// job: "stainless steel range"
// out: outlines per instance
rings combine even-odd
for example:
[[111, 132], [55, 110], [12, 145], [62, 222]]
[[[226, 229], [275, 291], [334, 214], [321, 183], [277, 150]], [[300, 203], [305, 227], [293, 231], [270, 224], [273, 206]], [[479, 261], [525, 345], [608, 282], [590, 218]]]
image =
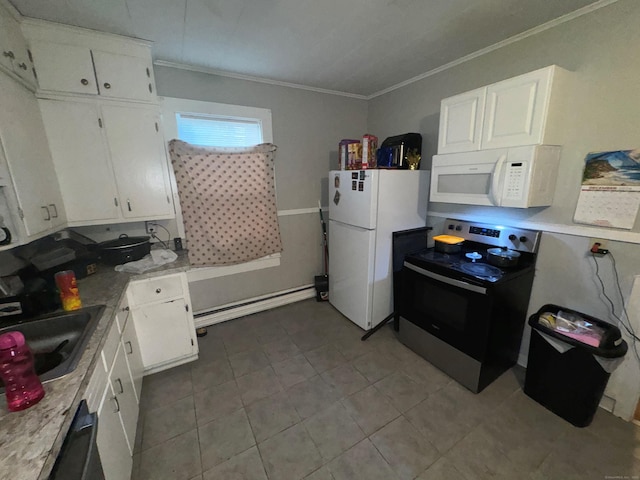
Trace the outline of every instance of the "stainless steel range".
[[[399, 338], [403, 343], [472, 391], [478, 393], [517, 361], [535, 270], [535, 260], [541, 233], [537, 231], [451, 219], [445, 221], [445, 233], [461, 237], [465, 240], [459, 253], [441, 253], [429, 248], [406, 256], [402, 270], [397, 307], [399, 315]], [[518, 258], [507, 267], [495, 261], [496, 257], [486, 250], [500, 248]]]

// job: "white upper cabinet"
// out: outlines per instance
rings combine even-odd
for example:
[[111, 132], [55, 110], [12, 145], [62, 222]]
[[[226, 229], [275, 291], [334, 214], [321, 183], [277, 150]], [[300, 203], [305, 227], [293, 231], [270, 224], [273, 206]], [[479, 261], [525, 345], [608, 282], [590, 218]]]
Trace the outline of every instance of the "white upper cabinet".
[[442, 100], [441, 104], [439, 140], [438, 153], [452, 153], [479, 150], [480, 146], [482, 124], [486, 94], [486, 88], [482, 88]]
[[155, 101], [156, 97], [152, 76], [152, 67], [150, 59], [120, 54], [116, 54], [94, 50], [92, 53], [101, 96], [117, 99]]
[[98, 89], [94, 71], [90, 49], [82, 46], [67, 45], [44, 42], [31, 42], [31, 48], [32, 54], [37, 67], [39, 89], [62, 92], [98, 95]]
[[117, 219], [119, 208], [114, 176], [108, 160], [108, 151], [102, 133], [99, 109], [94, 103], [88, 103], [40, 99], [39, 103], [57, 175], [63, 195], [68, 221], [72, 224], [94, 221], [108, 221]]
[[18, 232], [22, 243], [62, 228], [66, 221], [64, 208], [60, 189], [54, 168], [37, 101], [33, 94], [5, 75], [0, 74], [0, 96], [2, 103], [0, 110], [0, 143], [6, 158], [19, 211], [17, 216], [24, 227]]
[[26, 42], [23, 36], [18, 23], [11, 15], [0, 6], [0, 66], [4, 71], [17, 78], [25, 84], [31, 89], [35, 89], [35, 78], [33, 72], [33, 68], [27, 48]]
[[32, 53], [40, 93], [48, 94], [97, 95], [104, 98], [156, 103], [157, 99], [153, 74], [150, 45], [144, 41], [112, 35], [36, 20], [29, 19], [24, 21], [23, 28]]
[[155, 106], [76, 100], [40, 99], [39, 102], [56, 170], [61, 185], [69, 225], [82, 225], [112, 223], [134, 220], [172, 218], [174, 214], [170, 191], [168, 171], [163, 137], [158, 126], [159, 111]]
[[564, 113], [563, 101], [569, 72], [556, 66], [550, 66], [545, 68], [442, 100], [441, 107], [438, 154], [542, 144], [561, 144], [561, 117]]
[[127, 219], [144, 218], [167, 218], [175, 216], [170, 193], [168, 170], [163, 140], [159, 125], [160, 115], [158, 108], [135, 107], [106, 104], [101, 107], [107, 141], [120, 199], [122, 215]]

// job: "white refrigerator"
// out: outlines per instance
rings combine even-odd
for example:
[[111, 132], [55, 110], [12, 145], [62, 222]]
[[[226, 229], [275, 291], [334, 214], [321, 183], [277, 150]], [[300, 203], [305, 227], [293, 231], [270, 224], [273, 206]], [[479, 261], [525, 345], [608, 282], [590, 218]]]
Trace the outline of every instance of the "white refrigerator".
[[427, 208], [430, 172], [421, 170], [342, 170], [329, 172], [329, 301], [340, 312], [364, 330], [370, 330], [393, 312], [392, 277], [392, 232], [426, 225]]

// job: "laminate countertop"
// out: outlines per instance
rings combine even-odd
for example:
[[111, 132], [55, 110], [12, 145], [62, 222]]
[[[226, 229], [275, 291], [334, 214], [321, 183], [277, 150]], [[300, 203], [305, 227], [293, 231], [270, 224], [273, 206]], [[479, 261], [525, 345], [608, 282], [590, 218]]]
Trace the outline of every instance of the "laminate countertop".
[[138, 275], [128, 274], [114, 271], [113, 267], [99, 265], [96, 273], [78, 281], [78, 285], [83, 306], [102, 305], [106, 306], [101, 318], [75, 370], [67, 375], [44, 384], [45, 396], [37, 405], [20, 412], [8, 412], [4, 394], [0, 394], [0, 480], [47, 480], [79, 403], [84, 397], [88, 382], [100, 358], [100, 354], [107, 334], [115, 318], [116, 309], [122, 298], [130, 281], [185, 271], [190, 269], [186, 252], [182, 251], [175, 262]]

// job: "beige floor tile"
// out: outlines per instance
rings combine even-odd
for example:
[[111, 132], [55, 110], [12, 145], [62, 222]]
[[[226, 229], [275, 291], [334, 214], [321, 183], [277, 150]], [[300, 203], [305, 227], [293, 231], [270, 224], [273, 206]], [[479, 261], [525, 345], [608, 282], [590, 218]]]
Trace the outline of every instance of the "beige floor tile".
[[305, 420], [304, 425], [310, 435], [325, 461], [329, 461], [365, 438], [365, 434], [350, 416], [345, 408], [340, 402], [336, 402]]
[[365, 389], [341, 400], [343, 404], [352, 418], [355, 420], [366, 435], [370, 435], [378, 430], [396, 418], [401, 414], [391, 404], [384, 395], [372, 386], [370, 386]]
[[437, 449], [403, 417], [399, 417], [378, 431], [370, 437], [371, 441], [393, 469], [398, 477], [403, 480], [412, 480], [434, 463], [439, 456]]
[[320, 376], [316, 376], [295, 385], [287, 390], [289, 400], [296, 410], [302, 420], [325, 408], [339, 399], [341, 395], [332, 387], [325, 382]]
[[238, 378], [236, 380], [242, 399], [244, 405], [247, 406], [256, 401], [274, 394], [283, 390], [272, 367], [270, 366], [260, 370]]
[[194, 400], [197, 424], [201, 426], [211, 421], [228, 415], [242, 408], [243, 405], [240, 393], [235, 380], [230, 380], [228, 382], [194, 393]]
[[317, 375], [317, 372], [307, 360], [304, 355], [300, 354], [278, 363], [271, 364], [280, 382], [284, 388], [290, 387], [307, 379]]
[[290, 403], [286, 392], [281, 392], [258, 401], [247, 407], [246, 411], [257, 442], [261, 442], [299, 422], [300, 419], [294, 407]]
[[268, 480], [257, 447], [253, 446], [247, 450], [212, 468], [203, 474], [203, 480]]
[[287, 480], [299, 480], [322, 466], [322, 459], [312, 440], [302, 424], [297, 424], [258, 445], [265, 469], [270, 479]]
[[196, 422], [193, 396], [189, 396], [167, 406], [161, 407], [151, 410], [147, 410], [145, 414], [142, 441], [142, 451], [159, 444], [179, 435], [195, 429]]
[[255, 439], [248, 420], [245, 413], [244, 408], [229, 415], [199, 427], [198, 432], [203, 470], [206, 471], [255, 445]]
[[369, 439], [365, 439], [328, 464], [329, 469], [336, 480], [395, 480], [398, 478], [389, 465], [380, 454]]
[[332, 345], [325, 345], [315, 349], [311, 350], [305, 353], [305, 356], [309, 362], [315, 369], [319, 373], [321, 373], [339, 366], [345, 363], [346, 360], [342, 354]]
[[374, 387], [387, 396], [392, 405], [401, 412], [407, 411], [425, 399], [429, 393], [429, 389], [424, 385], [416, 382], [403, 372], [398, 371], [375, 383]]
[[201, 473], [200, 452], [197, 433], [195, 429], [164, 442], [141, 453], [138, 480], [188, 480]]
[[368, 386], [369, 382], [350, 364], [344, 364], [342, 365], [327, 371], [321, 374], [322, 379], [328, 384], [332, 386], [343, 396], [347, 396], [362, 390]]
[[240, 353], [229, 356], [229, 361], [235, 377], [237, 378], [262, 369], [270, 365], [270, 363], [267, 357], [261, 349], [257, 350], [253, 350]]

